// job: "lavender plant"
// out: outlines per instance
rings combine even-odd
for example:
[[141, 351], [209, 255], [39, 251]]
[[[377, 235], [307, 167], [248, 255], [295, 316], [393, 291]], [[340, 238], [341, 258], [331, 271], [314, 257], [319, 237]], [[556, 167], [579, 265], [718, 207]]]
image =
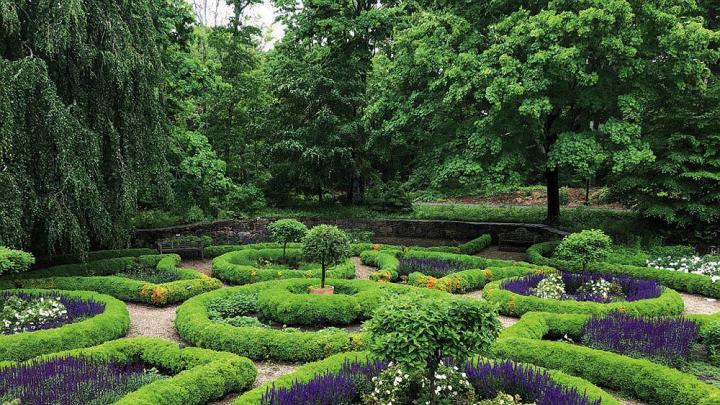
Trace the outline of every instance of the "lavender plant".
[[100, 362], [78, 357], [62, 357], [49, 360], [32, 361], [18, 364], [0, 369], [0, 403], [18, 401], [23, 404], [64, 405], [97, 405], [113, 403], [128, 393], [136, 390], [142, 386], [164, 377], [155, 370], [146, 370], [142, 363], [134, 361], [129, 363], [109, 362]]
[[599, 349], [637, 357], [645, 357], [666, 363], [674, 364], [683, 363], [689, 359], [692, 344], [698, 340], [699, 328], [696, 323], [684, 318], [639, 318], [617, 313], [602, 317], [593, 317], [583, 326], [582, 335], [582, 343], [587, 346]]
[[[567, 272], [560, 272], [565, 292], [558, 299], [599, 302], [603, 303], [622, 300], [633, 301], [658, 297], [662, 292], [662, 288], [656, 281], [637, 279], [625, 276], [613, 276], [601, 274], [589, 273], [578, 274]], [[501, 288], [523, 295], [536, 295], [546, 298], [556, 298], [558, 288], [555, 289], [552, 297], [545, 297], [547, 288], [541, 288], [541, 282], [546, 279], [549, 275], [538, 273], [505, 281], [501, 284]], [[537, 293], [539, 289], [541, 294]]]
[[65, 324], [74, 322], [102, 313], [105, 308], [104, 304], [91, 300], [83, 300], [65, 296], [52, 292], [44, 294], [35, 295], [19, 292], [0, 292], [0, 334], [7, 334], [55, 328]]
[[399, 275], [407, 275], [414, 272], [419, 272], [426, 275], [438, 278], [443, 277], [449, 274], [468, 269], [468, 267], [462, 263], [454, 261], [423, 258], [404, 258], [400, 260], [398, 271]]

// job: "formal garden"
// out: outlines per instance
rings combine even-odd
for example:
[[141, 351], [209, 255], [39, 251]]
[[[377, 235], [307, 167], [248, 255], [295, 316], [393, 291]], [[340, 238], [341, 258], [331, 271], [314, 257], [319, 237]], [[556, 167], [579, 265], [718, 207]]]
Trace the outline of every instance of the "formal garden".
[[0, 0], [0, 405], [720, 405], [720, 0]]

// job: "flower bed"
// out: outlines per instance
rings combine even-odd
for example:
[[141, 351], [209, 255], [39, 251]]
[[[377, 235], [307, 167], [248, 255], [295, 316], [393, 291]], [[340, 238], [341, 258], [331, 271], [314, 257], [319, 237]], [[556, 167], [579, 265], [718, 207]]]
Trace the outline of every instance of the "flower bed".
[[[599, 315], [617, 311], [635, 315], [653, 316], [680, 315], [685, 307], [681, 296], [676, 292], [668, 288], [661, 288], [659, 296], [652, 298], [641, 298], [656, 294], [655, 284], [646, 285], [639, 281], [628, 282], [627, 286], [634, 288], [625, 292], [631, 299], [638, 298], [633, 301], [617, 301], [607, 302], [579, 301], [572, 299], [577, 297], [559, 297], [568, 299], [543, 298], [533, 295], [529, 295], [535, 281], [540, 282], [545, 276], [545, 274], [526, 276], [527, 278], [512, 278], [487, 284], [483, 290], [483, 297], [490, 302], [498, 304], [500, 314], [511, 316], [518, 316], [531, 311], [541, 311], [559, 313], [587, 313]], [[572, 280], [583, 280], [582, 276], [576, 279], [573, 276]], [[522, 292], [518, 293], [507, 288]], [[579, 298], [593, 298], [589, 296]], [[638, 290], [634, 290], [637, 286]]]
[[[372, 380], [387, 366], [387, 362], [369, 359], [365, 352], [338, 354], [322, 361], [305, 365], [293, 373], [243, 394], [232, 405], [267, 404], [265, 405], [306, 404], [323, 403], [327, 405], [361, 403], [360, 396], [371, 387]], [[500, 392], [520, 394], [526, 402], [535, 401], [537, 405], [562, 404], [592, 404], [615, 405], [619, 404], [611, 396], [584, 380], [554, 371], [548, 371], [537, 367], [504, 361], [494, 362], [475, 360], [463, 369], [468, 380], [477, 394], [475, 399], [494, 398]]]
[[125, 335], [129, 326], [129, 317], [127, 309], [124, 303], [112, 297], [92, 292], [78, 291], [16, 290], [2, 292], [2, 296], [41, 297], [58, 297], [65, 307], [67, 311], [63, 319], [51, 318], [49, 322], [32, 326], [36, 329], [32, 331], [20, 331], [10, 334], [0, 334], [0, 360], [25, 360], [40, 355], [59, 351], [96, 345]]
[[[49, 400], [58, 396], [67, 398], [75, 388], [73, 382], [80, 383], [86, 394], [114, 393], [113, 397], [102, 397], [101, 403], [113, 403], [117, 405], [182, 405], [203, 404], [221, 397], [230, 392], [239, 392], [251, 386], [256, 377], [256, 369], [250, 360], [230, 353], [221, 353], [198, 348], [183, 348], [175, 344], [160, 339], [146, 338], [133, 338], [112, 341], [90, 348], [52, 354], [18, 365], [14, 363], [0, 364], [0, 376], [16, 379], [12, 383], [11, 396], [22, 392]], [[142, 370], [151, 368], [161, 370], [166, 377], [149, 376]], [[88, 397], [75, 396], [79, 401], [73, 403], [91, 403]], [[56, 371], [63, 375], [47, 380]], [[44, 381], [32, 377], [39, 374], [43, 376]], [[0, 392], [4, 392], [0, 380]]]
[[[35, 288], [94, 291], [110, 295], [124, 301], [141, 302], [160, 306], [180, 302], [195, 295], [222, 287], [222, 282], [191, 269], [178, 268], [181, 259], [177, 254], [151, 255], [114, 258], [92, 261], [87, 263], [63, 265], [35, 271], [19, 274], [14, 277], [0, 277], [0, 289], [17, 288]], [[151, 281], [143, 279], [147, 276]]]
[[[286, 280], [257, 283], [218, 290], [191, 298], [178, 308], [176, 326], [181, 337], [194, 345], [217, 350], [229, 351], [254, 359], [271, 359], [283, 361], [311, 361], [320, 359], [332, 354], [353, 349], [362, 346], [362, 333], [351, 333], [342, 329], [328, 328], [313, 332], [304, 332], [293, 328], [283, 329], [270, 328], [250, 322], [242, 316], [256, 316], [260, 313], [291, 325], [307, 325], [310, 318], [318, 326], [327, 326], [326, 322], [340, 324], [367, 319], [385, 296], [419, 290], [411, 287], [387, 283], [381, 284], [363, 280], [328, 280], [328, 284], [338, 286], [342, 290], [354, 293], [346, 296], [312, 296], [297, 293], [318, 282], [317, 279], [290, 279]], [[441, 291], [420, 290], [423, 294], [441, 299], [448, 296]], [[257, 298], [257, 307], [253, 307], [252, 301], [242, 297], [254, 294]], [[224, 299], [233, 300], [220, 307], [219, 303]], [[218, 322], [218, 316], [226, 318], [225, 322]]]
[[[502, 332], [493, 349], [495, 355], [563, 371], [648, 403], [662, 405], [707, 405], [720, 403], [720, 389], [709, 384], [703, 383], [694, 376], [662, 364], [643, 359], [638, 359], [610, 352], [563, 342], [544, 340], [566, 336], [580, 341], [584, 325], [592, 318], [587, 314], [558, 314], [542, 312], [533, 312], [523, 316], [519, 322]], [[689, 318], [703, 325], [719, 318], [715, 316], [694, 316]]]
[[663, 290], [654, 280], [641, 280], [623, 276], [618, 277], [589, 273], [577, 274], [566, 272], [558, 273], [539, 273], [504, 281], [500, 284], [503, 289], [522, 295], [535, 295], [541, 298], [550, 298], [566, 300], [585, 301], [604, 303], [618, 301], [625, 301], [629, 302], [659, 297]]
[[[655, 280], [662, 285], [679, 291], [716, 298], [720, 298], [720, 282], [715, 282], [710, 275], [683, 272], [666, 269], [660, 269], [644, 266], [638, 266], [604, 262], [594, 262], [589, 264], [589, 270], [598, 273], [629, 276], [634, 278]], [[536, 264], [579, 273], [582, 269], [580, 264], [561, 260], [551, 257], [559, 242], [553, 241], [532, 245], [527, 252], [529, 262]]]
[[[300, 249], [288, 248], [286, 252], [285, 261], [297, 264], [293, 266], [280, 263], [283, 259], [283, 250], [274, 248], [255, 248], [249, 247], [244, 249], [226, 253], [213, 259], [212, 266], [213, 276], [228, 283], [240, 285], [264, 281], [297, 278], [311, 278], [320, 277], [321, 271], [321, 264], [302, 263]], [[346, 260], [345, 262], [336, 266], [329, 268], [326, 276], [330, 278], [351, 279], [355, 277], [355, 267], [351, 260]]]
[[84, 300], [61, 295], [56, 293], [52, 294], [30, 294], [22, 292], [6, 292], [0, 292], [0, 334], [7, 335], [16, 333], [55, 328], [70, 323], [102, 313], [105, 309], [105, 305], [94, 300]]

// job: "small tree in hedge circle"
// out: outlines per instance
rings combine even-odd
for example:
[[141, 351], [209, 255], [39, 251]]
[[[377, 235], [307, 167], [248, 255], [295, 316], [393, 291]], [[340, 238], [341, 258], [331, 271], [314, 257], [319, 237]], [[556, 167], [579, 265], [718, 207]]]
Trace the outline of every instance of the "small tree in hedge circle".
[[275, 242], [283, 244], [283, 260], [285, 259], [286, 253], [286, 247], [288, 243], [296, 242], [300, 242], [307, 233], [308, 231], [307, 227], [302, 223], [293, 219], [281, 219], [269, 224], [267, 228], [271, 235], [271, 239]]
[[570, 234], [564, 238], [555, 250], [555, 255], [558, 259], [581, 263], [583, 271], [586, 271], [590, 262], [602, 260], [607, 256], [612, 243], [611, 238], [602, 231], [593, 229]]
[[303, 256], [307, 261], [320, 263], [322, 267], [321, 280], [321, 288], [325, 288], [326, 271], [328, 266], [337, 264], [350, 257], [350, 240], [346, 233], [335, 226], [325, 225], [318, 225], [309, 230], [303, 240]]
[[494, 307], [486, 301], [466, 298], [433, 299], [414, 293], [410, 293], [393, 298], [376, 309], [371, 320], [364, 324], [370, 344], [370, 350], [376, 355], [396, 363], [404, 370], [410, 373], [424, 373], [433, 383], [435, 373], [442, 359], [448, 357], [458, 362], [462, 362], [477, 354], [482, 353], [489, 349], [502, 329]]

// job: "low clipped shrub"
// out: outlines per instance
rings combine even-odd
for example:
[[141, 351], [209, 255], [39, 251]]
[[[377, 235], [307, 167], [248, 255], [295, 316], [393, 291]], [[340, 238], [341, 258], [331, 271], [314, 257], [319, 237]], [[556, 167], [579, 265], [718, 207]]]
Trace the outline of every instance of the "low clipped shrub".
[[87, 313], [83, 316], [79, 316], [67, 323], [49, 325], [57, 327], [9, 334], [0, 334], [0, 361], [7, 360], [23, 361], [43, 354], [91, 346], [124, 336], [129, 328], [129, 317], [126, 305], [122, 302], [107, 295], [84, 291], [56, 291], [26, 289], [22, 290], [9, 290], [2, 293], [10, 295], [20, 295], [28, 297], [59, 296], [78, 302], [92, 302], [103, 306], [102, 311], [93, 315]]
[[605, 235], [603, 231], [594, 229], [592, 230], [586, 230], [568, 235], [559, 243], [555, 251], [555, 255], [558, 259], [578, 262], [582, 267], [583, 271], [587, 270], [588, 263], [597, 261], [601, 261], [608, 255], [610, 246], [612, 242], [609, 236]]
[[90, 262], [115, 258], [134, 257], [152, 255], [156, 255], [157, 253], [156, 249], [144, 248], [130, 248], [128, 249], [100, 250], [87, 252], [86, 256], [72, 254], [56, 256], [52, 257], [51, 264], [52, 266], [56, 266], [66, 264], [75, 264], [85, 262]]
[[715, 320], [708, 323], [701, 331], [702, 340], [707, 348], [711, 363], [717, 366], [720, 366], [720, 320]]
[[[125, 301], [141, 302], [160, 306], [180, 302], [194, 295], [222, 287], [222, 282], [191, 269], [176, 268], [181, 259], [177, 254], [113, 258], [77, 264], [62, 265], [0, 278], [0, 289], [19, 288], [35, 288], [94, 291], [110, 295]], [[164, 281], [171, 276], [175, 281], [156, 283], [151, 280], [143, 280], [143, 275], [147, 275], [155, 281]]]
[[[251, 360], [230, 353], [218, 352], [197, 348], [184, 348], [180, 345], [159, 339], [139, 337], [112, 341], [98, 346], [50, 354], [34, 360], [27, 365], [42, 364], [59, 360], [80, 358], [86, 361], [100, 363], [112, 362], [123, 366], [135, 362], [148, 368], [154, 368], [168, 372], [169, 376], [154, 381], [124, 395], [113, 403], [117, 405], [177, 405], [204, 404], [222, 397], [227, 393], [242, 391], [250, 387], [255, 380], [257, 372]], [[14, 365], [0, 366], [0, 375], [6, 367]], [[46, 383], [36, 389], [47, 389]]]
[[35, 259], [32, 254], [19, 250], [11, 249], [0, 245], [0, 275], [14, 273], [19, 273], [27, 271], [31, 265], [35, 263]]
[[[307, 291], [307, 287], [318, 284], [319, 279], [287, 279], [226, 288], [193, 297], [181, 305], [177, 311], [176, 327], [181, 337], [192, 344], [216, 350], [229, 351], [257, 360], [270, 359], [281, 361], [314, 361], [333, 354], [363, 347], [363, 333], [351, 333], [343, 329], [329, 328], [312, 332], [299, 330], [256, 327], [238, 327], [212, 320], [211, 313], [217, 314], [222, 305], [217, 304], [236, 295], [249, 295], [254, 294], [258, 296], [257, 312], [265, 311], [275, 317], [287, 317], [289, 321], [305, 325], [304, 316], [320, 320], [329, 318], [344, 319], [356, 317], [360, 320], [368, 319], [385, 298], [414, 291], [438, 299], [449, 298], [447, 294], [439, 291], [419, 290], [406, 286], [387, 283], [376, 283], [365, 280], [330, 280], [338, 289], [338, 296], [342, 297], [341, 291], [357, 291], [349, 297], [354, 301], [352, 305], [334, 305], [336, 296], [314, 296], [317, 300], [311, 304], [307, 303], [308, 294], [293, 294], [292, 291]], [[224, 312], [232, 316], [255, 315], [248, 312]], [[359, 315], [355, 315], [358, 304], [360, 309]]]
[[[212, 272], [213, 276], [228, 283], [240, 285], [272, 280], [277, 280], [293, 278], [319, 278], [323, 272], [320, 265], [316, 263], [301, 263], [302, 257], [302, 251], [296, 248], [288, 248], [285, 258], [286, 262], [299, 263], [299, 267], [295, 269], [283, 264], [273, 264], [281, 263], [283, 252], [281, 248], [265, 248], [263, 244], [259, 246], [248, 245], [249, 247], [244, 249], [231, 251], [215, 258], [212, 263]], [[334, 278], [350, 279], [355, 277], [355, 267], [351, 260], [346, 260], [327, 270], [327, 277]]]

